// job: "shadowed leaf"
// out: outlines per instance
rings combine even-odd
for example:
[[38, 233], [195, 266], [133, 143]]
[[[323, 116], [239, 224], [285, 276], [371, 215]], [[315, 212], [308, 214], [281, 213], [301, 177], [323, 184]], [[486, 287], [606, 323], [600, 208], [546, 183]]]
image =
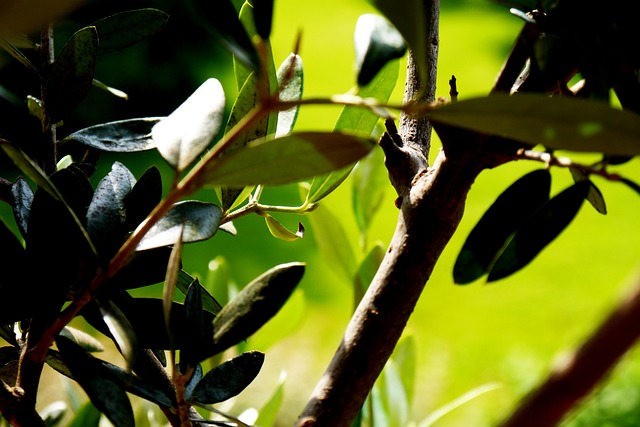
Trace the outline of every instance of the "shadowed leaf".
[[593, 182], [589, 180], [589, 177], [580, 170], [576, 168], [570, 168], [571, 173], [573, 178], [575, 182], [587, 181], [589, 184], [589, 191], [587, 195], [587, 199], [597, 212], [598, 212], [606, 216], [607, 212], [606, 204], [603, 196], [601, 192], [598, 188]]
[[215, 299], [207, 289], [201, 285], [198, 279], [191, 276], [183, 270], [180, 270], [176, 284], [177, 288], [184, 294], [186, 295], [190, 286], [194, 283], [196, 283], [201, 287], [200, 292], [202, 300], [202, 304], [203, 308], [213, 314], [218, 313], [222, 307], [219, 302]]
[[269, 38], [271, 32], [273, 13], [273, 8], [274, 0], [253, 0], [254, 14], [254, 20], [257, 34], [261, 37], [266, 40]]
[[130, 192], [124, 197], [124, 204], [126, 212], [126, 223], [127, 229], [133, 229], [139, 225], [151, 212], [156, 205], [161, 201], [162, 195], [162, 181], [160, 173], [157, 167], [153, 166], [144, 172], [144, 173], [135, 184]]
[[124, 358], [126, 363], [127, 371], [130, 372], [135, 363], [138, 353], [140, 349], [138, 343], [137, 337], [132, 326], [127, 318], [114, 302], [109, 299], [99, 298], [95, 298], [102, 316], [104, 322], [109, 330], [110, 334]]
[[19, 230], [23, 237], [26, 237], [28, 226], [28, 222], [29, 214], [34, 195], [33, 191], [27, 182], [22, 177], [18, 177], [11, 187], [11, 191], [13, 199], [13, 211]]
[[95, 339], [90, 335], [80, 330], [67, 326], [61, 330], [60, 335], [65, 337], [72, 341], [81, 347], [88, 352], [100, 352], [104, 351], [104, 347], [99, 340]]
[[60, 200], [60, 195], [49, 179], [39, 166], [20, 149], [6, 140], [0, 138], [0, 146], [12, 161], [18, 168], [22, 172], [39, 186], [48, 192], [55, 200]]
[[187, 336], [186, 345], [181, 351], [180, 356], [181, 371], [184, 373], [188, 372], [190, 368], [194, 367], [202, 360], [206, 359], [207, 355], [202, 353], [200, 345], [204, 338], [203, 308], [200, 282], [194, 281], [189, 287], [185, 297], [184, 305], [185, 309], [185, 320], [187, 328], [184, 332]]
[[99, 55], [115, 52], [135, 44], [146, 39], [162, 30], [169, 19], [169, 15], [159, 10], [148, 8], [121, 12], [99, 20], [92, 24], [96, 29], [99, 37], [99, 47], [97, 53]]
[[89, 401], [82, 405], [75, 413], [73, 417], [67, 425], [67, 427], [98, 427], [100, 422], [101, 414], [100, 410]]
[[375, 76], [389, 61], [402, 57], [406, 52], [406, 45], [402, 36], [385, 18], [374, 14], [364, 14], [358, 19], [355, 32], [356, 68], [357, 76], [357, 81], [359, 86], [363, 86], [369, 84]]
[[155, 142], [151, 136], [151, 130], [162, 118], [156, 117], [154, 118], [145, 118], [116, 121], [89, 127], [73, 133], [63, 140], [62, 142], [73, 140], [93, 148], [108, 152], [134, 152], [150, 150], [156, 148]]
[[15, 46], [10, 42], [4, 38], [0, 38], [0, 47], [4, 50], [16, 60], [33, 72], [37, 72], [38, 70], [36, 66]]

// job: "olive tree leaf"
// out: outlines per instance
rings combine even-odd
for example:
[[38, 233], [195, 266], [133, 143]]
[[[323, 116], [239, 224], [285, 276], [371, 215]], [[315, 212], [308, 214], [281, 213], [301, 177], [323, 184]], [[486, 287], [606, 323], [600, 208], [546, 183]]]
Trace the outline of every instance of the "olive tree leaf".
[[493, 262], [510, 237], [539, 209], [548, 202], [551, 185], [551, 176], [548, 170], [540, 169], [529, 173], [519, 179], [511, 185], [501, 194], [484, 214], [468, 236], [456, 260], [453, 271], [454, 282], [458, 284], [467, 284], [477, 279], [488, 272]]
[[225, 106], [225, 99], [223, 87], [217, 79], [211, 78], [203, 83], [189, 98], [167, 117], [163, 119], [152, 128], [152, 136], [157, 145], [157, 149], [165, 160], [179, 171], [186, 169], [207, 147], [218, 133], [222, 122]]
[[365, 237], [375, 215], [381, 206], [388, 181], [388, 175], [384, 163], [384, 156], [381, 150], [373, 150], [355, 166], [353, 174], [353, 192], [352, 201], [354, 212], [361, 234]]
[[6, 140], [0, 138], [0, 146], [7, 155], [18, 168], [22, 172], [37, 184], [41, 188], [48, 192], [55, 200], [60, 200], [60, 195], [47, 176], [38, 165], [38, 164], [17, 147]]
[[243, 353], [219, 365], [210, 371], [198, 382], [190, 396], [190, 402], [197, 404], [212, 404], [225, 401], [237, 395], [247, 387], [255, 378], [258, 374], [264, 361], [264, 354], [256, 351], [252, 351]]
[[354, 281], [354, 290], [357, 302], [361, 299], [368, 288], [380, 266], [386, 252], [386, 249], [381, 242], [377, 242], [369, 251], [359, 265]]
[[166, 394], [140, 378], [128, 372], [113, 364], [100, 360], [95, 360], [99, 363], [96, 368], [105, 371], [105, 376], [128, 392], [163, 407], [172, 408], [176, 406], [171, 395]]
[[[279, 85], [279, 94], [280, 100], [290, 102], [299, 101], [302, 97], [304, 82], [304, 73], [302, 60], [299, 55], [292, 53], [279, 67], [277, 73], [277, 77]], [[288, 134], [293, 130], [298, 114], [300, 106], [296, 106], [290, 109], [278, 112], [277, 121], [277, 127], [275, 133], [276, 137], [284, 136]]]
[[284, 241], [291, 242], [301, 239], [304, 235], [305, 230], [303, 224], [298, 222], [298, 229], [295, 233], [289, 230], [277, 220], [269, 214], [265, 213], [261, 215], [265, 218], [265, 220], [267, 227], [272, 235], [277, 238]]
[[490, 267], [487, 281], [491, 282], [507, 277], [525, 266], [530, 262], [553, 240], [564, 230], [575, 217], [588, 193], [589, 189], [589, 182], [583, 181], [577, 183], [566, 189], [554, 197], [537, 211], [511, 238]]
[[254, 14], [254, 21], [257, 34], [266, 41], [270, 35], [272, 26], [273, 10], [273, 6], [274, 0], [253, 0]]
[[133, 229], [143, 221], [151, 212], [156, 205], [161, 201], [162, 195], [162, 180], [161, 175], [157, 167], [153, 166], [146, 170], [130, 191], [124, 198], [124, 205], [126, 213], [126, 223], [127, 229]]
[[186, 345], [181, 351], [180, 356], [180, 370], [184, 373], [188, 373], [190, 368], [197, 366], [200, 361], [206, 359], [208, 355], [202, 352], [201, 344], [205, 336], [205, 332], [203, 316], [203, 306], [200, 282], [194, 281], [189, 287], [185, 297], [184, 305], [185, 309], [185, 320], [187, 328], [183, 333], [187, 336]]
[[581, 170], [577, 168], [571, 167], [570, 171], [575, 182], [587, 181], [589, 184], [589, 191], [587, 195], [587, 199], [597, 212], [598, 212], [606, 216], [607, 212], [606, 204], [602, 194], [598, 187], [589, 179], [588, 175]]
[[203, 309], [213, 314], [217, 314], [222, 307], [218, 301], [211, 294], [200, 282], [198, 278], [193, 277], [183, 270], [180, 270], [177, 280], [176, 286], [182, 293], [186, 295], [191, 285], [196, 283], [200, 288], [200, 293], [202, 301], [202, 305]]
[[95, 27], [85, 27], [74, 34], [63, 48], [53, 65], [52, 69], [46, 84], [44, 99], [46, 110], [52, 122], [57, 122], [63, 119], [81, 103], [88, 93], [92, 85], [98, 47], [98, 35]]
[[542, 143], [546, 148], [582, 152], [599, 152], [611, 155], [634, 156], [640, 154], [640, 115], [628, 111], [615, 109], [601, 102], [569, 97], [551, 97], [533, 94], [521, 94], [517, 96], [497, 95], [461, 101], [430, 110], [426, 115], [434, 123], [441, 123], [484, 133], [510, 138], [532, 146]]
[[206, 0], [191, 0], [195, 17], [206, 29], [210, 32], [231, 52], [241, 61], [247, 66], [255, 70], [259, 69], [260, 60], [256, 50], [251, 40], [240, 21], [231, 0], [224, 0], [213, 2]]
[[4, 38], [0, 37], [0, 48], [4, 50], [11, 56], [19, 62], [30, 70], [34, 72], [38, 72], [37, 68], [17, 47], [9, 41]]
[[265, 404], [260, 407], [258, 417], [253, 424], [258, 425], [262, 425], [266, 426], [275, 424], [278, 413], [284, 400], [284, 388], [286, 377], [286, 372], [282, 372], [280, 376], [277, 387]]
[[100, 410], [90, 401], [88, 401], [81, 406], [74, 414], [67, 427], [98, 427], [100, 422], [101, 414]]
[[338, 133], [312, 132], [300, 132], [279, 138], [257, 141], [232, 154], [214, 159], [205, 166], [200, 178], [201, 184], [235, 186], [264, 185], [275, 185], [291, 183], [335, 170], [355, 162], [368, 153], [375, 145], [372, 140], [356, 136]]
[[214, 319], [214, 354], [219, 353], [249, 337], [277, 313], [287, 300], [303, 276], [306, 264], [300, 263], [289, 263], [280, 265], [269, 270], [251, 282], [232, 300], [224, 306]]
[[68, 412], [68, 408], [67, 404], [63, 401], [58, 400], [47, 405], [40, 413], [41, 417], [44, 421], [48, 427], [55, 427], [61, 424], [62, 421]]
[[149, 8], [121, 12], [99, 20], [92, 24], [96, 28], [99, 38], [99, 47], [97, 53], [99, 55], [115, 52], [135, 44], [148, 38], [162, 30], [168, 21], [169, 17], [166, 13], [156, 9]]
[[151, 130], [163, 118], [157, 117], [141, 118], [116, 121], [93, 126], [74, 132], [61, 141], [61, 143], [73, 140], [90, 147], [109, 152], [121, 152], [121, 153], [151, 150], [156, 148], [156, 144], [152, 137]]
[[66, 326], [61, 330], [60, 335], [65, 337], [72, 341], [81, 347], [88, 352], [100, 352], [104, 351], [104, 347], [101, 342], [90, 335], [82, 331], [72, 327]]
[[142, 239], [136, 249], [139, 250], [145, 250], [174, 244], [181, 235], [183, 243], [188, 243], [207, 239], [213, 236], [219, 227], [223, 213], [220, 207], [213, 204], [196, 201], [183, 201], [175, 204], [164, 217], [161, 218], [147, 233]]
[[174, 352], [174, 347], [173, 343], [174, 339], [171, 326], [171, 311], [173, 307], [173, 298], [178, 275], [180, 270], [181, 258], [182, 254], [184, 225], [180, 225], [180, 231], [172, 248], [166, 272], [163, 290], [163, 296], [162, 300], [163, 304], [163, 314], [165, 327], [170, 343], [171, 351]]
[[11, 192], [13, 199], [13, 211], [15, 219], [21, 234], [25, 238], [28, 228], [28, 222], [29, 214], [34, 195], [33, 191], [27, 182], [22, 177], [18, 177], [11, 187]]
[[620, 178], [620, 182], [624, 183], [626, 185], [637, 193], [640, 194], [640, 185], [626, 178]]
[[121, 268], [109, 282], [108, 287], [112, 290], [125, 290], [139, 288], [149, 286], [164, 281], [171, 251], [171, 247], [160, 247], [158, 248], [136, 252], [128, 264]]
[[372, 14], [361, 15], [356, 23], [355, 36], [356, 68], [358, 85], [363, 86], [369, 84], [377, 73], [390, 61], [404, 56], [407, 48], [404, 40], [401, 34], [384, 18], [378, 15]]
[[127, 372], [131, 372], [132, 368], [135, 363], [140, 348], [136, 334], [130, 322], [124, 314], [112, 300], [103, 298], [95, 298], [104, 321], [114, 341], [125, 359]]
[[130, 96], [126, 93], [120, 90], [110, 86], [94, 78], [92, 82], [92, 85], [115, 96], [124, 100], [128, 100]]

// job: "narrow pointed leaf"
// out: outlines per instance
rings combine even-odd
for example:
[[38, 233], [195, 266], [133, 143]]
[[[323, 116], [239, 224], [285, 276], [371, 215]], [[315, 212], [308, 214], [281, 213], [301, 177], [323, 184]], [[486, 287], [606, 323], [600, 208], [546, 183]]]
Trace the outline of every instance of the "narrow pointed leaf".
[[47, 191], [51, 196], [58, 200], [60, 199], [60, 195], [46, 175], [38, 165], [21, 150], [9, 142], [3, 139], [0, 139], [0, 146], [7, 155], [20, 170], [40, 187]]
[[630, 180], [625, 178], [621, 178], [620, 181], [626, 185], [640, 195], [640, 185]]
[[185, 387], [184, 393], [186, 401], [190, 401], [192, 393], [197, 385], [202, 379], [204, 375], [202, 367], [199, 363], [194, 369], [193, 373], [191, 377], [187, 383]]
[[136, 252], [130, 262], [118, 271], [114, 277], [109, 282], [108, 287], [112, 290], [123, 290], [134, 289], [148, 286], [159, 283], [164, 281], [171, 251], [171, 247], [161, 247], [159, 248]]
[[253, 0], [254, 12], [254, 19], [256, 30], [258, 35], [265, 40], [269, 38], [271, 31], [273, 15], [273, 8], [274, 0]]
[[108, 152], [134, 152], [150, 150], [156, 148], [156, 144], [151, 135], [151, 130], [162, 118], [156, 117], [154, 118], [145, 118], [116, 121], [89, 127], [73, 133], [63, 140], [62, 142], [73, 140], [97, 149]]
[[167, 117], [155, 125], [152, 130], [152, 136], [162, 157], [177, 170], [182, 171], [195, 161], [213, 140], [220, 130], [225, 107], [225, 99], [223, 87], [218, 80], [210, 78], [201, 85], [189, 98]]
[[244, 353], [220, 365], [208, 372], [196, 386], [191, 395], [191, 402], [202, 404], [212, 404], [225, 401], [237, 395], [247, 387], [255, 378], [258, 374], [264, 361], [264, 354], [256, 351]]
[[141, 241], [136, 250], [145, 250], [174, 244], [181, 235], [183, 243], [188, 243], [207, 239], [213, 236], [218, 228], [223, 214], [221, 208], [215, 205], [198, 201], [183, 201], [175, 204], [164, 217], [159, 220], [149, 231]]
[[256, 420], [254, 424], [256, 425], [267, 426], [275, 425], [277, 415], [281, 407], [284, 400], [284, 388], [286, 376], [286, 373], [282, 373], [279, 379], [279, 383], [276, 389], [264, 405], [259, 410], [258, 418]]
[[381, 150], [374, 150], [357, 164], [353, 173], [353, 193], [352, 200], [353, 208], [358, 226], [362, 235], [365, 236], [370, 227], [375, 215], [381, 207], [384, 196], [389, 180], [387, 171], [384, 165], [384, 156]]
[[186, 345], [181, 351], [180, 356], [181, 371], [184, 373], [189, 372], [189, 369], [196, 366], [199, 362], [207, 358], [208, 355], [203, 353], [200, 345], [204, 338], [203, 308], [200, 282], [194, 281], [189, 287], [184, 301], [185, 313], [185, 319], [187, 327], [184, 332], [187, 336]]
[[28, 228], [28, 222], [29, 214], [34, 195], [33, 191], [27, 182], [22, 177], [18, 177], [11, 187], [11, 191], [13, 199], [13, 212], [19, 229], [23, 237], [26, 236]]
[[490, 269], [487, 281], [495, 281], [510, 275], [527, 265], [553, 240], [568, 226], [579, 210], [589, 191], [589, 183], [584, 181], [575, 184], [554, 197], [534, 214], [514, 235], [492, 265]]
[[[165, 281], [163, 289], [163, 311], [165, 328], [170, 341], [173, 342], [174, 340], [171, 327], [171, 312], [173, 305], [173, 298], [177, 279], [180, 269], [183, 242], [182, 238], [184, 230], [184, 225], [181, 225], [178, 237], [174, 243], [169, 260], [167, 268]], [[174, 345], [171, 343], [171, 350], [174, 351]]]
[[150, 384], [136, 376], [110, 363], [99, 360], [98, 368], [107, 372], [108, 378], [125, 390], [130, 393], [161, 406], [171, 408], [176, 406], [172, 399], [172, 397], [155, 388]]
[[118, 51], [135, 44], [146, 39], [162, 30], [165, 26], [170, 16], [160, 10], [148, 8], [144, 9], [132, 10], [118, 13], [95, 22], [93, 25], [96, 29], [99, 37], [99, 48], [96, 54], [100, 55]]
[[213, 2], [206, 0], [191, 0], [196, 18], [208, 30], [231, 52], [246, 65], [255, 70], [259, 69], [260, 60], [256, 50], [247, 33], [238, 18], [235, 8], [230, 0], [224, 0]]
[[186, 295], [189, 288], [194, 282], [201, 288], [200, 292], [202, 300], [202, 305], [205, 310], [213, 314], [217, 314], [222, 307], [218, 301], [211, 294], [199, 281], [198, 279], [191, 276], [183, 270], [180, 270], [176, 284], [177, 288], [184, 294]]
[[124, 100], [128, 100], [129, 98], [128, 94], [118, 89], [109, 86], [102, 82], [95, 79], [93, 79], [92, 85], [113, 95]]
[[298, 229], [295, 233], [289, 230], [277, 220], [268, 214], [264, 214], [265, 221], [268, 228], [271, 234], [275, 237], [279, 239], [284, 241], [291, 242], [301, 239], [304, 235], [305, 230], [303, 224], [298, 222]]
[[404, 40], [401, 34], [384, 18], [378, 15], [372, 14], [364, 14], [358, 19], [355, 32], [356, 68], [357, 76], [357, 81], [359, 86], [363, 86], [369, 84], [375, 76], [389, 61], [402, 57], [406, 52], [407, 48]]
[[588, 181], [589, 183], [589, 191], [587, 197], [587, 199], [597, 212], [598, 212], [606, 216], [607, 212], [606, 204], [602, 194], [598, 187], [590, 181], [588, 175], [584, 173], [580, 170], [576, 168], [570, 168], [571, 173], [573, 178], [575, 182]]
[[492, 263], [510, 237], [539, 209], [548, 201], [551, 183], [551, 176], [548, 170], [542, 169], [531, 172], [519, 179], [504, 191], [484, 214], [468, 236], [456, 260], [453, 273], [455, 284], [467, 284], [484, 275], [489, 269]]
[[287, 300], [301, 279], [304, 273], [305, 265], [301, 263], [281, 264], [264, 273], [249, 284], [217, 314], [214, 320], [214, 354], [221, 352], [245, 339], [255, 332], [265, 323], [277, 313]]
[[162, 179], [159, 171], [157, 167], [153, 166], [146, 170], [130, 191], [124, 198], [124, 204], [126, 212], [126, 225], [128, 229], [134, 229], [148, 216], [156, 205], [161, 201], [162, 195]]
[[65, 337], [72, 341], [81, 347], [88, 352], [100, 352], [104, 351], [104, 347], [99, 340], [95, 339], [90, 335], [80, 330], [67, 326], [60, 331], [60, 335]]
[[62, 420], [66, 415], [69, 409], [66, 403], [62, 401], [55, 401], [44, 408], [40, 414], [42, 418], [48, 427], [55, 427], [61, 424]]
[[100, 422], [101, 414], [100, 410], [89, 401], [82, 405], [75, 413], [73, 417], [67, 425], [67, 427], [98, 427]]
[[373, 246], [364, 258], [360, 263], [355, 280], [356, 301], [360, 300], [368, 288], [378, 270], [386, 251], [385, 247], [379, 241], [377, 244]]
[[492, 134], [516, 140], [532, 146], [542, 144], [547, 148], [583, 152], [598, 152], [611, 155], [635, 156], [640, 154], [640, 115], [627, 111], [615, 109], [601, 102], [569, 97], [552, 97], [530, 94], [520, 94], [516, 96], [495, 95], [452, 103], [430, 111], [426, 114], [432, 122], [446, 124], [488, 134]]
[[52, 68], [46, 87], [44, 100], [47, 112], [52, 122], [57, 122], [63, 119], [81, 103], [88, 93], [92, 85], [98, 47], [98, 35], [95, 27], [85, 27], [74, 34], [61, 51]]
[[[300, 56], [292, 53], [280, 66], [277, 72], [277, 77], [280, 88], [280, 100], [290, 102], [298, 101], [302, 98], [304, 83], [304, 73], [302, 60]], [[276, 137], [284, 136], [292, 132], [297, 118], [300, 107], [296, 106], [288, 110], [278, 112], [277, 121]]]
[[230, 155], [215, 159], [207, 164], [201, 179], [203, 184], [234, 186], [261, 185], [275, 185], [291, 183], [339, 169], [358, 160], [369, 152], [374, 146], [374, 142], [366, 138], [337, 133], [307, 132], [305, 133], [295, 133], [288, 136], [249, 144], [246, 148]]
[[4, 50], [15, 59], [30, 70], [34, 72], [38, 72], [37, 68], [19, 49], [10, 42], [4, 38], [0, 38], [0, 47]]
[[130, 372], [137, 358], [138, 353], [140, 349], [136, 335], [130, 322], [124, 314], [112, 300], [103, 298], [99, 299], [96, 298], [104, 322], [107, 326], [112, 337], [124, 358], [127, 366], [127, 371]]

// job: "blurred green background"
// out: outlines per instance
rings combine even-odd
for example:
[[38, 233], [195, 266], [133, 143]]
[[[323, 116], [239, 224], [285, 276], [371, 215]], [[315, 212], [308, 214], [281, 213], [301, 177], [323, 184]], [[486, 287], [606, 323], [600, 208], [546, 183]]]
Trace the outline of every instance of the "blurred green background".
[[[502, 386], [447, 414], [437, 425], [450, 426], [482, 426], [495, 424], [538, 379], [542, 378], [562, 353], [576, 346], [640, 276], [640, 229], [637, 225], [640, 198], [625, 186], [597, 180], [608, 204], [609, 214], [604, 217], [585, 204], [575, 222], [526, 269], [491, 286], [479, 282], [462, 287], [453, 284], [451, 272], [455, 258], [468, 233], [499, 193], [525, 172], [542, 166], [537, 164], [515, 163], [482, 173], [469, 195], [465, 217], [440, 261], [407, 328], [418, 344], [416, 388], [412, 419], [418, 421], [456, 397], [483, 384], [497, 383]], [[342, 232], [311, 227], [311, 217], [277, 216], [286, 225], [294, 230], [299, 220], [308, 228], [304, 239], [289, 244], [272, 238], [260, 217], [246, 217], [236, 221], [237, 237], [221, 233], [211, 240], [186, 246], [183, 266], [206, 281], [213, 259], [224, 256], [232, 278], [240, 286], [276, 264], [293, 261], [308, 262], [307, 272], [299, 289], [282, 313], [247, 343], [247, 348], [267, 351], [266, 363], [257, 380], [234, 402], [234, 414], [249, 406], [260, 407], [275, 388], [282, 371], [287, 373], [284, 402], [277, 425], [292, 425], [336, 349], [353, 308], [351, 277], [343, 274], [335, 254], [319, 252], [316, 237], [330, 232], [334, 242], [346, 242], [357, 261], [363, 256], [353, 211], [351, 181], [325, 200], [323, 208], [338, 218]], [[155, 6], [171, 14], [170, 26], [151, 41], [100, 60], [96, 78], [129, 93], [130, 101], [120, 101], [95, 89], [78, 114], [67, 122], [62, 132], [69, 132], [83, 126], [126, 117], [167, 115], [207, 77], [217, 77], [226, 88], [230, 107], [235, 93], [230, 57], [206, 32], [194, 24], [184, 1], [120, 2], [94, 1], [60, 25], [58, 47], [62, 46], [66, 34], [111, 12], [140, 6]], [[280, 0], [275, 2], [273, 48], [276, 65], [286, 58], [301, 33], [301, 54], [305, 67], [305, 96], [323, 96], [348, 92], [355, 84], [352, 33], [359, 14], [374, 12], [366, 0], [326, 0], [319, 2]], [[506, 7], [484, 0], [442, 1], [438, 95], [448, 97], [448, 79], [455, 74], [461, 99], [487, 94], [522, 24]], [[640, 365], [633, 354], [618, 369], [594, 406], [576, 417], [573, 425], [636, 425], [640, 417]], [[368, 248], [378, 240], [386, 246], [393, 233], [397, 216], [393, 189], [389, 185], [380, 211], [367, 238]], [[302, 107], [297, 129], [331, 130], [341, 109], [332, 107]], [[138, 176], [151, 164], [158, 163], [168, 172], [162, 158], [153, 154], [117, 157]], [[300, 202], [297, 185], [266, 190], [263, 201], [295, 205]], [[553, 170], [554, 193], [568, 185], [572, 179], [566, 170]], [[640, 181], [639, 161], [635, 160], [617, 169], [623, 175]], [[401, 80], [391, 100], [401, 102], [403, 89]], [[104, 156], [101, 177], [116, 157]], [[205, 191], [197, 196], [211, 201], [214, 193]], [[438, 154], [435, 140], [432, 155]]]

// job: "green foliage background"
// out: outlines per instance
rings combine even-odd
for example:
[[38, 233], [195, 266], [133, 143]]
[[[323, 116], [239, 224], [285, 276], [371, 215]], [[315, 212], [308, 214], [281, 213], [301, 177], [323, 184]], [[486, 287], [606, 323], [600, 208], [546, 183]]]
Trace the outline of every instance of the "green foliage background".
[[[501, 191], [535, 165], [511, 164], [481, 174], [469, 197], [465, 217], [440, 262], [407, 329], [418, 343], [414, 420], [420, 420], [447, 402], [482, 384], [499, 382], [502, 386], [448, 414], [439, 424], [448, 426], [489, 425], [501, 418], [525, 391], [551, 367], [555, 357], [579, 343], [639, 273], [640, 231], [637, 222], [640, 200], [628, 187], [598, 181], [610, 211], [605, 218], [585, 204], [576, 221], [526, 269], [489, 287], [480, 282], [464, 287], [454, 286], [451, 274], [455, 257], [469, 231]], [[272, 238], [260, 217], [243, 218], [237, 222], [238, 237], [221, 233], [210, 241], [185, 246], [185, 268], [206, 279], [211, 260], [221, 255], [227, 260], [233, 280], [240, 285], [280, 262], [307, 261], [308, 267], [299, 292], [271, 323], [247, 342], [247, 348], [267, 351], [264, 371], [237, 402], [238, 407], [260, 406], [272, 392], [282, 370], [287, 372], [284, 402], [278, 425], [291, 425], [336, 349], [353, 307], [351, 282], [336, 265], [336, 255], [319, 251], [316, 238], [328, 230], [311, 227], [309, 217], [278, 216], [292, 230], [300, 220], [308, 228], [304, 239], [289, 244]], [[152, 41], [101, 61], [95, 77], [130, 94], [130, 101], [118, 101], [94, 89], [81, 112], [64, 126], [69, 132], [83, 124], [135, 116], [166, 115], [208, 76], [220, 79], [232, 100], [234, 87], [229, 56], [202, 30], [193, 25], [182, 1], [132, 2], [160, 8], [172, 16], [169, 28]], [[277, 0], [273, 44], [276, 63], [285, 60], [301, 31], [301, 54], [305, 67], [305, 97], [348, 92], [354, 84], [352, 34], [358, 15], [374, 11], [364, 0], [327, 0], [320, 2]], [[438, 96], [448, 96], [448, 79], [455, 73], [461, 99], [487, 93], [522, 24], [503, 7], [481, 0], [442, 1]], [[616, 411], [634, 414], [635, 407], [629, 404], [631, 385], [640, 383], [640, 365], [632, 354], [612, 379], [610, 398], [574, 422], [578, 425], [604, 425], [596, 418]], [[329, 239], [338, 245], [346, 241], [357, 260], [363, 257], [351, 201], [350, 182], [329, 197], [323, 207], [337, 217], [343, 232]], [[368, 246], [378, 241], [388, 244], [397, 218], [393, 189], [388, 185], [382, 206], [367, 237]], [[300, 111], [298, 130], [332, 129], [340, 109], [333, 107], [305, 107]], [[166, 166], [160, 156], [145, 154], [120, 158], [138, 177], [151, 162]], [[266, 190], [264, 201], [298, 204], [298, 188], [290, 186]], [[79, 11], [73, 18], [90, 22], [94, 13], [98, 18], [117, 6], [101, 4]], [[554, 194], [572, 182], [568, 171], [553, 171]], [[628, 178], [640, 179], [637, 159], [619, 168]], [[63, 24], [60, 36], [75, 29], [72, 19]], [[391, 100], [402, 101], [402, 80]], [[213, 199], [213, 191], [199, 194], [204, 199]], [[49, 384], [52, 398], [59, 384]], [[112, 162], [106, 155], [102, 165]]]

